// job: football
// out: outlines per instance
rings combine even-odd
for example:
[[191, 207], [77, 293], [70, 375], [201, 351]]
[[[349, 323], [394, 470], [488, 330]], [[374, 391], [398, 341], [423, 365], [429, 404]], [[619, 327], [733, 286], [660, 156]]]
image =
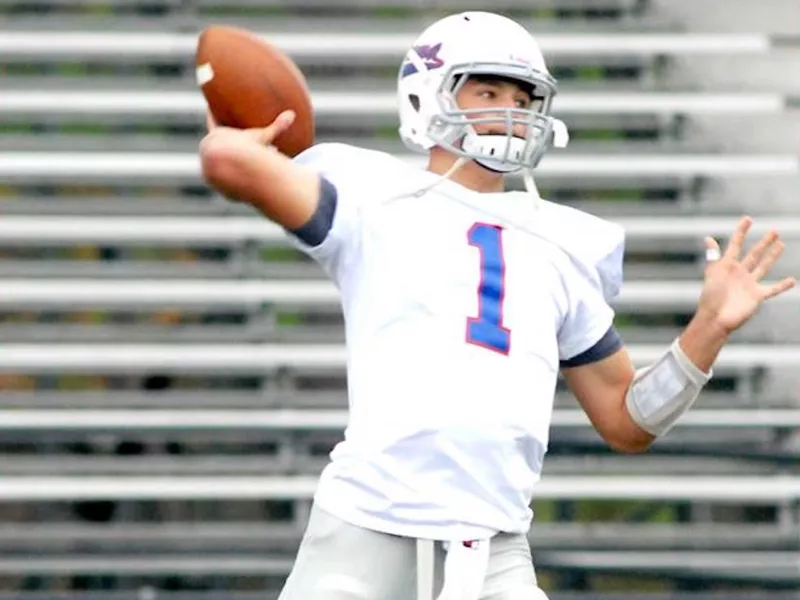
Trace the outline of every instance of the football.
[[278, 150], [289, 156], [294, 156], [313, 145], [315, 134], [314, 116], [311, 98], [305, 77], [295, 63], [282, 51], [254, 33], [244, 29], [221, 25], [206, 27], [199, 35], [196, 52], [196, 69], [197, 83], [202, 91], [211, 113], [218, 124], [238, 128], [267, 127], [283, 110], [292, 109], [296, 114], [295, 122], [272, 143]]

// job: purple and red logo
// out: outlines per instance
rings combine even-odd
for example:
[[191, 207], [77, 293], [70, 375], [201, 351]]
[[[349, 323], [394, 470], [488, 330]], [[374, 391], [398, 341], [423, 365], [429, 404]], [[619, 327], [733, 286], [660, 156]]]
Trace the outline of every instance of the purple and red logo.
[[[422, 60], [428, 69], [432, 70], [440, 68], [444, 65], [444, 61], [439, 56], [442, 46], [442, 42], [434, 45], [425, 45], [415, 46], [413, 49]], [[401, 77], [405, 77], [417, 73], [418, 69], [412, 62], [408, 61], [404, 65], [402, 70]]]

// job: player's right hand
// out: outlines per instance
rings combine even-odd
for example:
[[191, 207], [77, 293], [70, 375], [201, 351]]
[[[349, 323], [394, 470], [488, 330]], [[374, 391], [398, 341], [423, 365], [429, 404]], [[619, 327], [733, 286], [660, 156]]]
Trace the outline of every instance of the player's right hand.
[[282, 133], [292, 125], [296, 117], [296, 113], [291, 110], [285, 110], [277, 116], [277, 117], [271, 124], [263, 128], [248, 129], [244, 131], [249, 135], [252, 135], [256, 140], [263, 145], [271, 145], [274, 140]]
[[293, 123], [296, 117], [294, 111], [288, 110], [284, 111], [268, 126], [261, 128], [239, 129], [228, 127], [218, 125], [212, 113], [207, 108], [206, 115], [206, 124], [209, 135], [213, 134], [218, 135], [222, 134], [229, 135], [234, 134], [243, 136], [265, 146], [271, 145], [274, 140]]

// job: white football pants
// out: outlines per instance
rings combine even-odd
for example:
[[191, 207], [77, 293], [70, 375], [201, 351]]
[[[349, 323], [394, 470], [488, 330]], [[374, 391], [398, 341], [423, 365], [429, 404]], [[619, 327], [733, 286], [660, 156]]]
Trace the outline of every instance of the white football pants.
[[[314, 506], [293, 568], [278, 600], [429, 600], [441, 598], [446, 551], [442, 543], [420, 542], [420, 579], [418, 575], [418, 541], [365, 529], [349, 524]], [[485, 575], [475, 591], [475, 600], [546, 600], [546, 596], [537, 585], [528, 542], [524, 535], [498, 534], [491, 540], [484, 565]], [[453, 596], [458, 587], [448, 584], [449, 594], [440, 600], [462, 600]], [[418, 590], [418, 578], [423, 588]]]

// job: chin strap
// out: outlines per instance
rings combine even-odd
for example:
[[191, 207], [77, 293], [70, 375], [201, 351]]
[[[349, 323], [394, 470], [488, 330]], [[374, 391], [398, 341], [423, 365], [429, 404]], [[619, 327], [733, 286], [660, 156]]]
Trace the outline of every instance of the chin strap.
[[406, 192], [402, 192], [385, 200], [384, 204], [390, 203], [411, 196], [416, 197], [420, 197], [427, 193], [451, 177], [463, 166], [471, 160], [465, 157], [459, 157], [445, 173], [438, 177], [431, 183], [413, 191]]
[[540, 206], [540, 195], [533, 176], [533, 169], [523, 169], [523, 179], [526, 190], [532, 198], [534, 207], [537, 211]]
[[447, 180], [451, 177], [462, 167], [470, 161], [470, 159], [463, 157], [459, 157], [453, 164], [444, 174], [431, 184], [427, 185], [415, 193], [420, 196], [430, 191], [443, 182]]
[[[420, 197], [429, 192], [446, 180], [450, 179], [459, 169], [472, 160], [465, 157], [459, 157], [445, 173], [429, 184], [412, 192], [403, 192], [386, 200], [385, 203], [389, 203], [409, 196]], [[540, 195], [533, 174], [533, 169], [523, 169], [523, 179], [526, 190], [531, 197], [534, 208], [538, 210], [540, 206]]]

